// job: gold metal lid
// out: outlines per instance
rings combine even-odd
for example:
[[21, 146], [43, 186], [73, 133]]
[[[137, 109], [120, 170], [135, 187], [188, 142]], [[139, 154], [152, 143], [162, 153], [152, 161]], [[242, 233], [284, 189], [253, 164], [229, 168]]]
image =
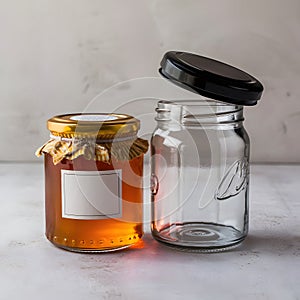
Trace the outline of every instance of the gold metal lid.
[[124, 114], [102, 113], [72, 113], [74, 114], [58, 115], [48, 120], [47, 127], [52, 135], [68, 138], [83, 136], [96, 136], [99, 138], [111, 138], [117, 136], [131, 136], [136, 134], [140, 127], [140, 121], [132, 116]]

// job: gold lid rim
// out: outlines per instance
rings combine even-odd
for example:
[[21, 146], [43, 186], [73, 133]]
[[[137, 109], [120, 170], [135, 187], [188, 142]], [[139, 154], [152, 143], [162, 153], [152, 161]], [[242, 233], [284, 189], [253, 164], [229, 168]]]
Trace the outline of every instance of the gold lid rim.
[[[126, 114], [104, 113], [74, 113], [70, 114], [57, 115], [51, 118], [47, 122], [47, 127], [49, 131], [53, 134], [57, 136], [70, 136], [95, 135], [99, 136], [116, 135], [127, 135], [136, 134], [140, 127], [140, 121], [132, 116]], [[91, 120], [84, 120], [84, 116], [85, 118]], [[102, 116], [104, 120], [100, 120]], [[99, 120], [92, 120], [97, 119], [98, 116]], [[79, 120], [75, 119], [79, 117]], [[105, 120], [106, 117], [109, 120]]]

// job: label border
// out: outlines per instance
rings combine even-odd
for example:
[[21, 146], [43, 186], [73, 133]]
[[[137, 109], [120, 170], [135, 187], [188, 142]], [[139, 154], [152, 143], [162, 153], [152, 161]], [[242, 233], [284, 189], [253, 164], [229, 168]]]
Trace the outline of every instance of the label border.
[[[107, 219], [112, 218], [122, 218], [122, 169], [105, 170], [89, 171], [69, 170], [61, 169], [61, 217], [67, 219], [90, 220]], [[84, 215], [68, 214], [65, 212], [66, 200], [64, 185], [65, 185], [65, 176], [101, 176], [110, 175], [113, 174], [118, 174], [118, 212], [113, 214], [91, 215]]]

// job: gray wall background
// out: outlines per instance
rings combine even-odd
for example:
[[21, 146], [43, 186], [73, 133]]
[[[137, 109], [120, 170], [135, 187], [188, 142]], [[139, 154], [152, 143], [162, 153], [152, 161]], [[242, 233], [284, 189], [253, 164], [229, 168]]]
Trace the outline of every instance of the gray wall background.
[[[128, 0], [124, 1], [84, 0], [28, 0], [24, 1], [10, 0], [0, 0], [0, 98], [1, 103], [0, 120], [1, 136], [0, 160], [7, 161], [19, 160], [32, 161], [36, 160], [33, 153], [49, 136], [44, 124], [48, 118], [56, 114], [84, 111], [94, 97], [106, 89], [117, 83], [140, 77], [158, 77], [157, 68], [164, 52], [171, 49], [191, 51], [212, 57], [242, 68], [260, 79], [265, 87], [264, 96], [258, 106], [246, 109], [246, 127], [251, 137], [252, 145], [252, 162], [300, 162], [300, 0], [260, 0], [214, 0]], [[120, 97], [124, 91], [130, 91], [136, 85], [129, 83], [120, 86], [107, 98], [103, 98], [90, 110], [107, 111], [113, 110], [125, 100]], [[149, 97], [161, 97], [154, 86], [151, 91], [148, 85], [146, 90]], [[142, 106], [153, 112], [155, 104], [150, 100], [147, 106]], [[140, 109], [135, 106], [128, 109], [133, 113], [139, 113]], [[175, 88], [174, 93], [182, 93]]]

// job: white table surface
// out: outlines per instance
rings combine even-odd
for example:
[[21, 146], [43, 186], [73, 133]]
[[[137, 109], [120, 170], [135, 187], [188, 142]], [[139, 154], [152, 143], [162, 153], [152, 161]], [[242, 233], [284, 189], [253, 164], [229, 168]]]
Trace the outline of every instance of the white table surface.
[[44, 238], [44, 199], [43, 166], [39, 164], [0, 164], [0, 189], [1, 193], [0, 220], [0, 299], [71, 299], [75, 300], [112, 299], [257, 299], [300, 299], [300, 166], [286, 166], [254, 165], [251, 170], [250, 209], [250, 234], [242, 246], [229, 252], [213, 254], [185, 253], [165, 247], [152, 239], [147, 226], [143, 249], [132, 249], [106, 254], [80, 254], [64, 251], [53, 246]]

